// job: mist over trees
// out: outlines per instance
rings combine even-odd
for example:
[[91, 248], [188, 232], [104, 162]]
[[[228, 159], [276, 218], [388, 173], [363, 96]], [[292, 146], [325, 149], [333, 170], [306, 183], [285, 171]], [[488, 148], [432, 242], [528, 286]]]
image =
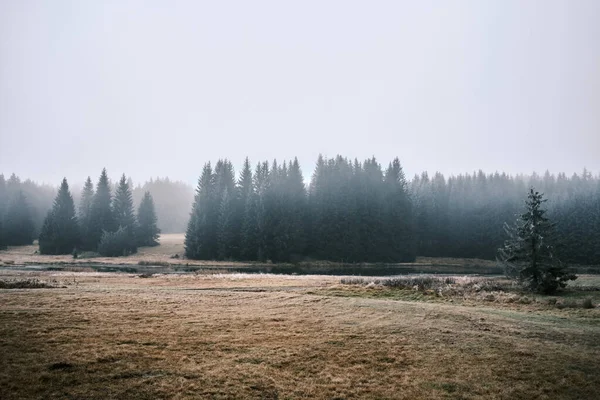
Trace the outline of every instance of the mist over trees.
[[461, 257], [494, 259], [498, 248], [503, 244], [505, 237], [504, 224], [512, 221], [521, 213], [529, 187], [534, 187], [546, 196], [548, 215], [556, 224], [556, 234], [561, 244], [555, 251], [564, 262], [587, 264], [600, 264], [600, 177], [594, 177], [585, 168], [582, 173], [567, 177], [563, 172], [556, 176], [547, 172], [542, 176], [535, 174], [528, 176], [521, 175], [513, 177], [503, 173], [486, 174], [481, 171], [470, 174], [455, 176], [445, 179], [442, 174], [436, 174], [431, 178], [425, 173], [414, 177], [411, 183], [411, 191], [415, 209], [416, 233], [419, 239], [417, 254], [422, 256], [443, 257]]
[[158, 238], [161, 231], [160, 230], [157, 225], [157, 218], [153, 199], [150, 192], [146, 191], [141, 201], [137, 214], [137, 222], [138, 224], [136, 232], [136, 240], [138, 246], [155, 246], [159, 245]]
[[150, 193], [154, 202], [158, 228], [164, 233], [181, 233], [186, 231], [187, 224], [189, 219], [191, 206], [194, 200], [194, 188], [187, 184], [180, 181], [171, 180], [168, 178], [155, 178], [148, 181], [141, 185], [132, 188], [133, 199], [135, 204], [140, 204], [146, 192]]
[[52, 207], [53, 201], [57, 191], [56, 188], [48, 185], [40, 185], [28, 179], [23, 181], [13, 173], [7, 180], [0, 172], [0, 227], [3, 227], [0, 231], [0, 245], [15, 241], [7, 237], [7, 230], [13, 232], [20, 229], [18, 226], [11, 226], [6, 224], [12, 221], [16, 223], [16, 219], [9, 217], [10, 221], [7, 221], [9, 206], [16, 201], [18, 204], [17, 196], [21, 196], [25, 199], [20, 212], [28, 215], [27, 222], [23, 227], [23, 237], [31, 235], [32, 240], [38, 236], [48, 210]]
[[[481, 171], [449, 177], [436, 173], [431, 176], [425, 172], [407, 180], [398, 159], [383, 165], [373, 158], [361, 162], [339, 156], [329, 159], [319, 156], [309, 182], [305, 182], [297, 160], [251, 163], [246, 159], [238, 175], [229, 160], [204, 165], [196, 190], [181, 182], [159, 177], [137, 186], [123, 176], [113, 184], [104, 170], [95, 186], [89, 177], [83, 187], [71, 192], [75, 204], [80, 235], [78, 249], [96, 251], [105, 231], [115, 233], [122, 224], [126, 230], [119, 237], [131, 236], [132, 216], [135, 224], [135, 246], [155, 244], [158, 232], [186, 232], [186, 253], [191, 259], [256, 260], [279, 262], [318, 259], [348, 262], [393, 262], [413, 260], [415, 256], [478, 258], [493, 259], [505, 239], [504, 224], [512, 221], [521, 212], [529, 186], [545, 194], [548, 217], [556, 223], [555, 232], [560, 244], [554, 251], [565, 263], [600, 264], [600, 178], [585, 170], [580, 174], [509, 175], [502, 173], [487, 174]], [[56, 199], [57, 189], [48, 185], [40, 185], [12, 174], [8, 179], [0, 174], [0, 246], [30, 243], [39, 236], [44, 220]], [[120, 213], [119, 223], [114, 212], [115, 207], [128, 210]], [[152, 198], [152, 208], [145, 197], [147, 191]], [[153, 207], [155, 219], [146, 215]], [[126, 253], [134, 251], [134, 247], [128, 245]]]
[[317, 259], [347, 262], [402, 262], [414, 260], [415, 256], [480, 258], [493, 259], [505, 239], [504, 224], [513, 220], [521, 210], [528, 187], [533, 186], [548, 194], [548, 214], [557, 224], [556, 231], [563, 244], [556, 251], [566, 262], [586, 264], [600, 264], [600, 179], [588, 171], [568, 177], [564, 173], [554, 176], [547, 172], [543, 177], [536, 174], [511, 176], [503, 173], [486, 174], [482, 171], [447, 178], [439, 172], [430, 177], [425, 171], [408, 182], [397, 158], [383, 168], [375, 158], [360, 162], [338, 156], [329, 160], [319, 156], [309, 184], [305, 186], [297, 161], [278, 163], [260, 162], [252, 169], [247, 159], [236, 182], [231, 161], [219, 160], [213, 169], [210, 163], [206, 164], [199, 180], [186, 237], [186, 256], [197, 259], [268, 260], [275, 262]]
[[68, 254], [72, 253], [74, 249], [78, 247], [82, 237], [80, 231], [76, 215], [74, 202], [70, 192], [66, 177], [62, 182], [52, 208], [49, 212], [43, 224], [39, 237], [39, 246], [41, 254]]

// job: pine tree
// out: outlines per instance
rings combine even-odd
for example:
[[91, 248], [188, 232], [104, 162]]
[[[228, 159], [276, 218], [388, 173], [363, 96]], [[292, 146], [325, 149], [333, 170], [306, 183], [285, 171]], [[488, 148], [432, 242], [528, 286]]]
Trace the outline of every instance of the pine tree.
[[202, 175], [199, 180], [194, 202], [186, 233], [185, 242], [185, 253], [187, 258], [193, 259], [210, 260], [216, 258], [216, 215], [217, 211], [214, 200], [215, 194], [215, 177], [212, 171], [211, 163], [204, 164]]
[[408, 192], [406, 179], [398, 158], [396, 158], [389, 165], [384, 178], [386, 186], [385, 209], [385, 236], [387, 240], [387, 245], [386, 247], [388, 260], [392, 262], [411, 262], [415, 260], [416, 256], [416, 243], [414, 240], [412, 223], [413, 221], [412, 210], [412, 206]]
[[236, 188], [235, 181], [235, 175], [232, 163], [226, 159], [217, 161], [215, 168], [215, 187], [212, 199], [213, 204], [211, 207], [214, 211], [216, 218], [211, 221], [214, 225], [216, 232], [216, 257], [219, 259], [228, 259], [234, 257], [238, 252], [238, 242], [236, 242], [236, 233], [239, 228], [236, 225], [236, 201], [235, 192]]
[[124, 230], [127, 237], [127, 251], [134, 254], [137, 250], [136, 235], [136, 221], [134, 211], [131, 189], [126, 178], [125, 174], [123, 174], [119, 182], [113, 201], [113, 205], [112, 207], [115, 226]]
[[6, 210], [4, 220], [4, 230], [5, 234], [4, 239], [6, 245], [15, 246], [32, 244], [34, 237], [34, 225], [29, 204], [25, 196], [20, 189], [13, 197]]
[[560, 288], [564, 288], [568, 280], [577, 279], [554, 255], [554, 246], [552, 242], [554, 226], [545, 215], [547, 210], [542, 209], [542, 204], [546, 201], [540, 193], [531, 188], [526, 203], [526, 211], [517, 220], [514, 226], [505, 228], [509, 238], [503, 247], [499, 249], [499, 259], [504, 264], [507, 275], [521, 283], [524, 288], [536, 292], [551, 294]]
[[218, 259], [223, 260], [231, 258], [234, 252], [234, 245], [235, 247], [234, 236], [235, 232], [233, 224], [234, 213], [233, 206], [233, 200], [229, 190], [225, 189], [222, 194], [218, 212], [217, 227], [217, 251]]
[[74, 201], [70, 193], [68, 184], [66, 178], [64, 178], [54, 202], [52, 210], [48, 214], [44, 222], [39, 238], [40, 254], [71, 254], [78, 245], [80, 241], [79, 228], [75, 211]]
[[252, 193], [246, 200], [243, 217], [240, 242], [240, 260], [253, 261], [258, 260], [259, 235], [257, 221], [257, 206], [258, 198], [256, 194]]
[[92, 250], [96, 250], [104, 231], [108, 232], [112, 232], [116, 230], [114, 219], [111, 207], [111, 191], [106, 169], [103, 169], [96, 188], [96, 192], [93, 199], [89, 217], [89, 228], [86, 234], [85, 243], [89, 243]]
[[94, 196], [94, 188], [90, 177], [88, 176], [83, 188], [78, 211], [78, 219], [80, 224], [81, 242], [81, 247], [89, 250], [94, 249], [96, 244], [89, 241], [90, 237], [90, 219]]
[[155, 211], [154, 202], [150, 192], [146, 191], [138, 209], [137, 220], [138, 220], [137, 233], [137, 240], [138, 246], [155, 246], [159, 245], [158, 239], [160, 231], [157, 226], [157, 217]]
[[297, 158], [294, 158], [289, 167], [285, 184], [287, 208], [288, 231], [290, 240], [289, 247], [289, 257], [292, 261], [303, 258], [307, 247], [307, 236], [306, 238], [308, 212], [307, 205], [307, 193], [302, 172]]
[[244, 226], [246, 219], [246, 214], [248, 202], [254, 194], [252, 171], [249, 159], [246, 157], [243, 168], [240, 174], [236, 187], [236, 196], [233, 203], [233, 241], [235, 244], [232, 256], [237, 259], [242, 258], [243, 260], [242, 253], [247, 252], [244, 248]]

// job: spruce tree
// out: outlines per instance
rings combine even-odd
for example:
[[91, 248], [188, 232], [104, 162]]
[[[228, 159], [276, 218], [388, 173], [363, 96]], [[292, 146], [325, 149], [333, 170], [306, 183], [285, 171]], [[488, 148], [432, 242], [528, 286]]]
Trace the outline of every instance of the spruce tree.
[[287, 207], [288, 233], [290, 238], [288, 247], [289, 253], [289, 258], [293, 261], [303, 258], [307, 247], [307, 236], [306, 238], [308, 212], [307, 205], [307, 193], [302, 172], [297, 158], [294, 158], [289, 167], [285, 184]]
[[210, 260], [216, 258], [216, 215], [217, 211], [214, 200], [215, 194], [215, 177], [212, 171], [211, 163], [204, 164], [202, 175], [199, 180], [194, 202], [186, 233], [185, 242], [185, 253], [187, 258], [194, 259]]
[[90, 177], [88, 176], [81, 194], [80, 202], [78, 210], [78, 220], [80, 225], [81, 241], [81, 248], [89, 250], [94, 249], [95, 243], [90, 243], [90, 219], [94, 196], [94, 188]]
[[115, 195], [112, 208], [115, 226], [124, 230], [127, 244], [125, 245], [129, 253], [134, 253], [137, 251], [136, 234], [136, 222], [131, 189], [124, 173], [119, 182]]
[[258, 254], [259, 234], [257, 222], [257, 205], [258, 199], [257, 194], [253, 193], [246, 199], [246, 203], [245, 205], [241, 230], [240, 245], [240, 260], [253, 261], [258, 260]]
[[232, 195], [231, 197], [229, 190], [225, 189], [222, 194], [218, 212], [217, 227], [217, 253], [218, 259], [223, 260], [231, 258], [234, 252], [234, 248], [236, 244], [234, 235], [235, 233], [233, 222], [234, 214]]
[[565, 287], [568, 280], [577, 279], [555, 256], [554, 251], [553, 234], [554, 226], [545, 215], [546, 211], [541, 205], [546, 201], [540, 193], [531, 188], [526, 203], [526, 211], [520, 216], [512, 227], [506, 226], [506, 231], [509, 237], [503, 247], [499, 249], [499, 259], [504, 264], [507, 276], [516, 280], [525, 288], [532, 291], [548, 294], [554, 293], [557, 289]]
[[414, 239], [412, 225], [412, 206], [409, 195], [406, 179], [398, 158], [396, 158], [389, 165], [384, 178], [386, 187], [385, 208], [385, 237], [387, 241], [386, 250], [386, 256], [390, 262], [411, 262], [415, 260], [416, 256], [416, 243]]
[[104, 231], [108, 232], [112, 232], [116, 230], [114, 219], [111, 207], [111, 191], [106, 169], [103, 169], [96, 188], [96, 192], [93, 199], [89, 217], [89, 228], [86, 234], [85, 242], [90, 244], [92, 250], [96, 250]]
[[20, 189], [13, 197], [5, 212], [4, 223], [4, 230], [5, 234], [4, 239], [6, 245], [15, 246], [32, 244], [34, 237], [34, 225], [29, 204], [25, 196]]
[[159, 239], [160, 230], [157, 226], [157, 217], [155, 211], [154, 202], [150, 192], [146, 191], [139, 206], [137, 217], [138, 222], [137, 231], [137, 242], [138, 246], [155, 246], [159, 245], [158, 237]]
[[252, 171], [249, 159], [246, 157], [243, 168], [240, 174], [236, 187], [236, 196], [233, 203], [233, 227], [234, 235], [233, 240], [235, 244], [233, 256], [235, 258], [243, 258], [241, 253], [245, 252], [243, 245], [244, 237], [244, 225], [246, 217], [246, 210], [249, 200], [254, 194]]
[[212, 222], [216, 231], [216, 257], [219, 259], [228, 259], [234, 257], [238, 252], [238, 244], [236, 241], [236, 233], [238, 229], [236, 221], [236, 201], [235, 192], [236, 188], [235, 179], [235, 175], [232, 163], [226, 159], [218, 161], [215, 167], [215, 190], [212, 198], [213, 204], [211, 208], [214, 210], [216, 217]]
[[52, 210], [48, 214], [44, 222], [39, 238], [40, 254], [71, 254], [79, 244], [80, 240], [79, 228], [75, 211], [74, 201], [70, 193], [66, 178], [64, 178], [54, 202]]

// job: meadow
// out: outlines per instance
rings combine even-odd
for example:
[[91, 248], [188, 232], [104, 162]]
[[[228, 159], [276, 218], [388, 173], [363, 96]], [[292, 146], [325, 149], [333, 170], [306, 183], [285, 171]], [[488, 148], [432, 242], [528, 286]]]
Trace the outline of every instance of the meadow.
[[352, 398], [445, 399], [587, 399], [596, 398], [600, 387], [600, 307], [600, 277], [583, 275], [561, 296], [534, 296], [512, 290], [502, 277], [404, 277], [410, 281], [389, 283], [387, 278], [283, 275], [232, 273], [142, 274], [59, 271], [26, 271], [0, 268], [0, 281], [14, 283], [35, 282], [35, 288], [0, 289], [0, 399], [42, 398], [85, 398], [184, 399], [191, 398], [348, 399]]

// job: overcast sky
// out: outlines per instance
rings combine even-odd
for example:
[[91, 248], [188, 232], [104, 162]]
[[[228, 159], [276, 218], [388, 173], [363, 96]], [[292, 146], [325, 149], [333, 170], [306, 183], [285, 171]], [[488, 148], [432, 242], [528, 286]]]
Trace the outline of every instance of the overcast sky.
[[168, 176], [195, 184], [204, 162], [226, 156], [239, 166], [247, 154], [252, 161], [298, 157], [306, 175], [310, 175], [318, 154], [365, 158], [374, 155], [383, 163], [398, 155], [408, 175], [425, 170], [454, 174], [480, 169], [513, 173], [550, 170], [571, 173], [587, 168], [600, 173], [600, 0], [536, 1], [218, 1], [46, 1], [0, 0], [0, 171], [55, 184], [64, 176], [74, 183], [92, 175], [94, 182], [105, 165], [113, 178], [124, 172], [138, 183], [152, 176]]

